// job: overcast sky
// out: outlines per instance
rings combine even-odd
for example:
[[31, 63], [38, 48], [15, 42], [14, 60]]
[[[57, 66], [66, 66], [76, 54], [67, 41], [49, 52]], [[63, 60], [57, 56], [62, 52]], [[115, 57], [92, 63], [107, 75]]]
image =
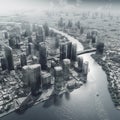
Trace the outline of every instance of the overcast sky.
[[21, 10], [25, 9], [23, 10], [27, 9], [25, 10], [29, 9], [40, 8], [42, 9], [46, 7], [46, 8], [50, 6], [52, 4], [60, 4], [64, 3], [68, 4], [66, 3], [72, 4], [76, 4], [77, 1], [79, 4], [83, 4], [88, 2], [89, 4], [91, 3], [93, 3], [91, 4], [100, 2], [102, 3], [106, 2], [107, 3], [112, 3], [120, 1], [120, 0], [0, 0], [0, 13], [10, 12], [11, 11], [17, 10]]

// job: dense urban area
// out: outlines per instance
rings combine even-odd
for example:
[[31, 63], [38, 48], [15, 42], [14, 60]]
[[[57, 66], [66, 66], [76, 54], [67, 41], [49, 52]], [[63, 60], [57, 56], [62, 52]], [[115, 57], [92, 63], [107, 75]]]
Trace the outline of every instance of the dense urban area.
[[[38, 17], [35, 21], [26, 15], [26, 16], [15, 15], [10, 17], [2, 16], [0, 19], [0, 60], [1, 58], [0, 67], [0, 115], [1, 117], [15, 110], [19, 112], [26, 109], [30, 106], [34, 105], [40, 102], [47, 100], [51, 96], [58, 95], [69, 92], [80, 87], [81, 85], [86, 84], [87, 80], [87, 75], [90, 69], [89, 66], [89, 61], [84, 61], [84, 59], [78, 55], [89, 52], [93, 52], [92, 56], [102, 67], [107, 75], [108, 83], [108, 87], [112, 100], [115, 105], [119, 110], [120, 100], [120, 81], [119, 83], [120, 75], [119, 76], [120, 68], [120, 47], [119, 33], [120, 29], [119, 25], [120, 17], [113, 15], [109, 13], [104, 13], [94, 12], [90, 13], [89, 11], [85, 12], [75, 13], [70, 13], [61, 11], [57, 11], [57, 13], [45, 12], [43, 16]], [[63, 34], [61, 32], [73, 37], [79, 41], [85, 47], [81, 51], [77, 52], [77, 44], [71, 41]]]

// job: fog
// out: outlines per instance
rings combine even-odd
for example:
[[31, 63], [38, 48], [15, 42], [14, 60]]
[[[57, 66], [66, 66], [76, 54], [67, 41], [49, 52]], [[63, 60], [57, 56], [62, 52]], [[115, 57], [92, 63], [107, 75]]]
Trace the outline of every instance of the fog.
[[[108, 10], [112, 12], [115, 11], [113, 12], [117, 13], [119, 8], [120, 4], [117, 0], [113, 1], [115, 0], [0, 0], [0, 15], [10, 15], [14, 13], [19, 13], [28, 11], [32, 10], [30, 11], [41, 11], [45, 10], [49, 11], [54, 10], [54, 11], [60, 9], [58, 10], [62, 10], [64, 9], [70, 11], [68, 10], [78, 9], [82, 10], [82, 9], [86, 10], [101, 11], [101, 10], [104, 11]], [[32, 12], [31, 13], [32, 15]]]

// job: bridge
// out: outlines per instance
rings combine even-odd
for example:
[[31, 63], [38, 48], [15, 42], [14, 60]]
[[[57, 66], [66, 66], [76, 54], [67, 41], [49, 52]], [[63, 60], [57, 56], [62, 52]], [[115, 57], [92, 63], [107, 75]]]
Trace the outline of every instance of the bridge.
[[87, 53], [95, 52], [96, 50], [96, 48], [90, 48], [92, 49], [88, 49], [78, 52], [77, 55], [79, 55]]
[[[77, 56], [88, 53], [95, 52], [96, 50], [96, 48], [91, 48], [93, 49], [88, 49], [81, 51], [77, 52]], [[55, 62], [55, 58], [60, 58], [60, 54], [56, 54], [55, 57], [48, 57], [47, 60], [54, 60]]]

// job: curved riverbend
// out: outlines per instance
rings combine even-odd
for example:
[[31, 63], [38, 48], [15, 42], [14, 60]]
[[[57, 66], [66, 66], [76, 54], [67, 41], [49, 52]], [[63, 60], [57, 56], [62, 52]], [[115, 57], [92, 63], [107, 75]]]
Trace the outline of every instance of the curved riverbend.
[[[43, 120], [119, 120], [120, 118], [120, 116], [119, 111], [116, 110], [113, 104], [109, 93], [107, 87], [107, 78], [105, 73], [99, 65], [95, 62], [90, 53], [86, 54], [80, 56], [83, 56], [84, 60], [89, 62], [89, 69], [88, 78], [88, 82], [78, 89], [77, 89], [73, 91], [69, 94], [65, 94], [56, 98], [52, 98], [29, 109], [23, 114], [20, 115], [14, 112], [2, 118], [2, 120], [14, 120], [12, 119], [17, 120]], [[56, 32], [61, 34], [66, 37], [71, 41], [77, 43], [77, 51], [82, 51], [83, 49], [83, 47], [81, 43], [80, 43], [74, 38], [62, 32], [55, 29], [52, 29]], [[99, 96], [96, 95], [99, 94]]]

